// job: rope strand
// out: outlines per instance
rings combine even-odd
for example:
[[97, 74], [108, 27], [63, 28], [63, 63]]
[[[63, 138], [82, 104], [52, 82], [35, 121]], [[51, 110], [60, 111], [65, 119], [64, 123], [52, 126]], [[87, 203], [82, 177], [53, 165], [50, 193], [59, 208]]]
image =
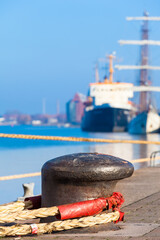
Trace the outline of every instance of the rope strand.
[[56, 207], [43, 208], [32, 210], [25, 210], [20, 212], [20, 211], [9, 213], [10, 212], [0, 214], [0, 223], [7, 223], [14, 222], [16, 220], [24, 220], [38, 218], [44, 218], [50, 216], [54, 216], [59, 214], [59, 211], [57, 207], [55, 206]]
[[16, 134], [10, 134], [0, 133], [0, 138], [8, 138], [25, 139], [42, 140], [48, 140], [61, 141], [65, 141], [82, 142], [91, 142], [108, 143], [124, 143], [141, 144], [153, 144], [160, 145], [160, 141], [156, 141], [138, 140], [128, 140], [112, 139], [108, 139], [92, 138], [74, 137], [70, 137], [52, 136], [48, 136], [34, 135]]
[[[37, 228], [37, 233], [39, 234], [50, 233], [54, 231], [59, 231], [68, 230], [74, 228], [80, 228], [89, 227], [93, 226], [107, 223], [112, 221], [116, 221], [119, 219], [120, 215], [120, 214], [117, 210], [116, 212], [108, 213], [104, 213], [93, 216], [85, 217], [78, 219], [69, 220], [61, 221], [57, 221], [50, 223], [46, 223], [36, 224]], [[0, 237], [11, 236], [15, 236], [31, 234], [32, 232], [32, 227], [29, 225], [14, 225], [10, 227], [0, 227]]]
[[24, 202], [20, 202], [18, 201], [16, 202], [4, 205], [1, 205], [0, 208], [0, 212], [1, 216], [3, 214], [14, 213], [18, 211], [22, 211], [24, 209], [25, 205], [25, 204]]

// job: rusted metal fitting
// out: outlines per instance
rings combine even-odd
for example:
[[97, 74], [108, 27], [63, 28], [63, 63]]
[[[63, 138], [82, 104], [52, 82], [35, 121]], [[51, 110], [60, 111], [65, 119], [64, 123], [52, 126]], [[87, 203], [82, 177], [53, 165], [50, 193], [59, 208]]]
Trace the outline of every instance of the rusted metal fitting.
[[34, 191], [34, 185], [36, 184], [32, 183], [25, 183], [23, 184], [22, 184], [24, 192], [24, 193], [23, 197], [20, 197], [16, 200], [20, 201], [24, 201], [25, 198], [28, 197], [34, 196], [33, 189]]
[[36, 184], [32, 183], [24, 183], [23, 185], [24, 193], [24, 197], [23, 195], [24, 198], [33, 196], [34, 194], [33, 193], [34, 185]]

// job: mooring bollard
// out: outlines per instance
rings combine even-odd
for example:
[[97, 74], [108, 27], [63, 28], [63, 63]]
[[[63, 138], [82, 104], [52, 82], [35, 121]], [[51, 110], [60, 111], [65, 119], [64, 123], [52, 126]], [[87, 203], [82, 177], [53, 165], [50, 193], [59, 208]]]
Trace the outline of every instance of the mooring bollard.
[[[16, 213], [14, 207], [11, 213], [7, 215], [3, 213], [0, 220], [1, 223], [8, 223], [13, 222], [16, 220], [27, 220], [37, 218], [41, 218], [41, 222], [52, 222], [50, 223], [40, 224], [22, 225], [9, 227], [7, 226], [1, 227], [0, 236], [11, 236], [33, 234], [50, 233], [53, 231], [60, 231], [67, 230], [67, 233], [91, 233], [100, 231], [115, 230], [120, 229], [113, 222], [123, 221], [124, 214], [120, 208], [124, 201], [123, 195], [118, 192], [113, 192], [116, 184], [118, 180], [131, 176], [134, 170], [133, 165], [127, 161], [113, 156], [95, 153], [79, 153], [59, 157], [51, 160], [45, 163], [42, 169], [42, 197], [39, 196], [26, 198], [23, 203], [23, 208], [28, 206], [29, 209], [30, 207], [35, 208], [34, 204], [38, 199], [38, 204], [42, 200], [42, 208], [34, 210], [28, 210], [22, 211]], [[33, 183], [23, 185], [26, 194], [28, 195], [33, 194]], [[54, 222], [55, 217], [60, 220]], [[112, 212], [107, 211], [112, 210]]]
[[103, 154], [95, 153], [77, 153], [63, 156], [53, 159], [45, 163], [42, 168], [42, 207], [48, 207], [77, 202], [87, 200], [95, 199], [101, 197], [108, 197], [112, 195], [115, 186], [117, 182], [121, 179], [126, 178], [131, 176], [134, 170], [133, 165], [127, 161], [113, 156]]

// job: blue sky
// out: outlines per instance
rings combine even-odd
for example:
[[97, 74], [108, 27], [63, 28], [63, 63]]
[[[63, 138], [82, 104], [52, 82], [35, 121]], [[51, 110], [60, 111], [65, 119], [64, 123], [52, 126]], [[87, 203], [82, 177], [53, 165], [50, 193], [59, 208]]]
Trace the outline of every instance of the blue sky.
[[[52, 114], [56, 113], [56, 104], [58, 99], [60, 102], [60, 108], [61, 112], [65, 112], [65, 103], [73, 97], [76, 92], [87, 93], [89, 83], [94, 81], [94, 66], [98, 58], [106, 57], [105, 55], [115, 51], [118, 59], [116, 63], [127, 64], [135, 64], [139, 59], [139, 48], [136, 46], [119, 46], [118, 39], [140, 39], [140, 22], [126, 22], [125, 16], [142, 16], [144, 10], [147, 10], [151, 16], [160, 16], [160, 7], [159, 0], [136, 0], [132, 1], [126, 0], [1, 0], [0, 3], [0, 102], [0, 114], [10, 110], [18, 110], [24, 113], [42, 113], [42, 99], [46, 98], [46, 109], [47, 113]], [[137, 82], [137, 72], [129, 71], [115, 72], [115, 80]], [[150, 38], [156, 40], [160, 40], [160, 22], [150, 23]], [[152, 47], [152, 52], [151, 59], [153, 65], [160, 65], [160, 47]], [[160, 86], [160, 72], [152, 74], [154, 81], [154, 85]], [[101, 76], [105, 73], [101, 68]]]

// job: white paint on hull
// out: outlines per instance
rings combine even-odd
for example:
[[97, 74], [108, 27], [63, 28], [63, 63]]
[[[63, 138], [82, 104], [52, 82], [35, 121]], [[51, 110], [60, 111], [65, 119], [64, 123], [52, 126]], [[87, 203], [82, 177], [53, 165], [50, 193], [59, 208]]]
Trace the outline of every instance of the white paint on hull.
[[133, 119], [131, 121], [129, 125], [129, 133], [136, 134], [143, 134], [147, 133], [158, 132], [160, 128], [160, 117], [156, 111], [151, 110], [147, 112], [143, 112], [139, 114]]

